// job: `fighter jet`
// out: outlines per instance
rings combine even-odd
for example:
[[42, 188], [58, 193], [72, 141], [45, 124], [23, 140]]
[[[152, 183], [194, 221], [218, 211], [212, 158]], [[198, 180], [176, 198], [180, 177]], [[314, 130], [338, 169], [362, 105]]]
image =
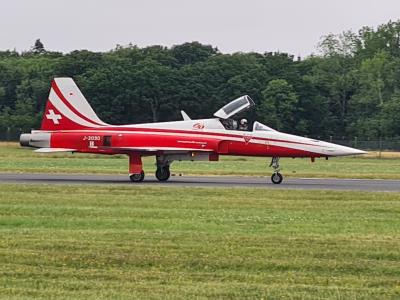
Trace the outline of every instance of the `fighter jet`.
[[185, 112], [181, 111], [183, 120], [179, 121], [121, 125], [111, 125], [100, 120], [73, 80], [69, 78], [55, 78], [52, 82], [49, 96], [44, 112], [40, 130], [34, 130], [19, 137], [21, 146], [35, 147], [39, 153], [72, 152], [114, 155], [112, 154], [126, 154], [129, 158], [129, 177], [132, 182], [142, 182], [145, 176], [142, 165], [142, 156], [154, 156], [156, 163], [155, 177], [160, 181], [167, 181], [170, 177], [170, 166], [175, 161], [218, 161], [220, 156], [243, 156], [270, 157], [273, 171], [271, 178], [272, 183], [280, 184], [284, 178], [281, 174], [279, 161], [280, 157], [309, 157], [313, 162], [316, 158], [364, 154], [364, 151], [318, 140], [279, 132], [257, 121], [253, 123], [252, 127], [248, 128], [247, 120], [243, 119], [238, 122], [234, 116], [254, 106], [254, 101], [247, 95], [242, 96], [230, 102], [216, 112], [212, 118], [192, 120]]

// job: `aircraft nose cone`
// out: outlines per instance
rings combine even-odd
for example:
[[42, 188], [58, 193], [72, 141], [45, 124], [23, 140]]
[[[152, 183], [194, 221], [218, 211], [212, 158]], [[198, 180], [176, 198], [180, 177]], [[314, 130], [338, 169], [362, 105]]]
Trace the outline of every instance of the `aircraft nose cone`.
[[365, 151], [353, 148], [352, 148], [354, 156], [355, 155], [367, 154], [366, 153], [368, 152]]
[[353, 155], [357, 155], [366, 154], [367, 152], [365, 151], [353, 148], [344, 146], [336, 145], [336, 150], [335, 148], [336, 155], [340, 156]]
[[324, 152], [327, 154], [331, 156], [341, 156], [360, 155], [365, 154], [368, 152], [354, 148], [349, 147], [331, 143], [326, 142], [321, 145], [323, 145], [325, 150]]

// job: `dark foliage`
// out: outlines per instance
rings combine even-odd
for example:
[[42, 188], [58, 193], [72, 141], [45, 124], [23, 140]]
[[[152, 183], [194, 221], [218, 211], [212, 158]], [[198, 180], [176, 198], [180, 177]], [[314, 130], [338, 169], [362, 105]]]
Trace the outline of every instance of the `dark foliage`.
[[320, 55], [299, 59], [285, 53], [247, 53], [221, 54], [217, 48], [195, 42], [178, 45], [168, 48], [160, 46], [141, 48], [132, 45], [122, 46], [105, 53], [97, 53], [85, 50], [75, 51], [65, 54], [45, 50], [43, 44], [38, 39], [31, 51], [20, 54], [9, 50], [0, 52], [0, 130], [29, 130], [39, 125], [52, 78], [63, 76], [73, 77], [99, 116], [107, 122], [117, 124], [176, 120], [180, 118], [179, 110], [183, 109], [193, 118], [210, 117], [214, 111], [231, 100], [244, 94], [249, 94], [256, 102], [258, 108], [247, 115], [250, 120], [258, 119], [268, 125], [288, 132], [324, 138], [330, 137], [337, 138], [356, 136], [361, 139], [388, 138], [400, 137], [399, 113], [400, 109], [400, 21], [383, 24], [377, 28], [364, 27], [358, 33], [346, 32], [342, 34], [324, 36], [320, 44]]

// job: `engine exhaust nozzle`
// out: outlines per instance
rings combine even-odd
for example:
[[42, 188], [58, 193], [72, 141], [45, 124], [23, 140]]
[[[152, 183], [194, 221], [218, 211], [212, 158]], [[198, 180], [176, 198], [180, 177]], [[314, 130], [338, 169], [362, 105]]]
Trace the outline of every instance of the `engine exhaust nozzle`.
[[20, 145], [23, 147], [30, 147], [30, 144], [31, 134], [21, 134], [20, 137]]

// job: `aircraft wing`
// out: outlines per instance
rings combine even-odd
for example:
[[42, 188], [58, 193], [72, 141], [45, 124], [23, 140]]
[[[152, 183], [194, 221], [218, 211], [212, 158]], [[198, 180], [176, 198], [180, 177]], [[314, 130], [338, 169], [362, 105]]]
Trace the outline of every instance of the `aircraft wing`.
[[205, 149], [193, 148], [188, 148], [168, 147], [117, 147], [119, 148], [114, 147], [110, 147], [107, 149], [119, 150], [128, 151], [147, 152], [151, 153], [161, 151], [166, 151], [170, 153], [176, 153], [197, 152], [216, 152], [212, 149], [210, 149], [204, 148]]

